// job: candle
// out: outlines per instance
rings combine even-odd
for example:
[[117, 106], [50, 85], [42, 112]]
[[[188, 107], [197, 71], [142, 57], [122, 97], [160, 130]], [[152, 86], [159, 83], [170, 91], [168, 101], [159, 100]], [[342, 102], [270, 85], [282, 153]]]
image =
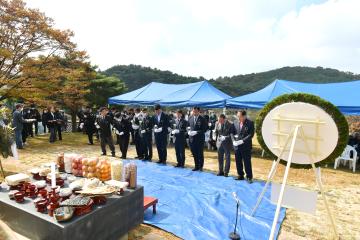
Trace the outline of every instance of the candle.
[[55, 188], [56, 186], [56, 182], [55, 167], [55, 163], [51, 163], [51, 184], [52, 188]]

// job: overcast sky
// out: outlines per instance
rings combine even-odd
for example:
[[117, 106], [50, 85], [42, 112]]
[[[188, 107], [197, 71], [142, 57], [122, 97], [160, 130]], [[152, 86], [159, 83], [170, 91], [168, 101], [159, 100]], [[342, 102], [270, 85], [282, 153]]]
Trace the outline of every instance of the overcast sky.
[[72, 29], [75, 33], [75, 41], [80, 49], [84, 49], [89, 53], [92, 63], [97, 65], [103, 70], [116, 64], [137, 64], [171, 71], [184, 75], [211, 78], [264, 71], [285, 66], [322, 66], [360, 73], [360, 0], [352, 0], [220, 0], [216, 1], [208, 0], [27, 0], [28, 6], [38, 8], [54, 19], [57, 27]]

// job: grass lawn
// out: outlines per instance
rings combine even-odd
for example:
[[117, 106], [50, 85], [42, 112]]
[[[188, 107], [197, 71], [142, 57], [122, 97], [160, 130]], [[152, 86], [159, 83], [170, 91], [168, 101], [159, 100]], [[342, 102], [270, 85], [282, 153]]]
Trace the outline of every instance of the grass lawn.
[[[358, 170], [355, 174], [346, 168], [342, 168], [335, 170], [331, 167], [322, 169], [322, 179], [327, 197], [329, 201], [330, 207], [335, 217], [339, 233], [342, 239], [360, 239], [360, 217], [357, 216], [360, 212], [360, 175]], [[52, 144], [48, 143], [48, 135], [30, 138], [24, 150], [19, 150], [19, 160], [15, 161], [14, 159], [10, 158], [3, 162], [6, 172], [24, 172], [34, 166], [37, 166], [44, 162], [55, 161], [57, 154], [61, 152], [75, 152], [90, 156], [99, 156], [101, 152], [99, 144], [96, 140], [94, 146], [87, 145], [87, 136], [80, 133], [65, 133], [63, 137], [63, 141]], [[316, 215], [311, 215], [290, 209], [287, 210], [285, 219], [281, 229], [279, 239], [333, 239], [331, 225], [326, 213], [324, 204], [319, 193], [318, 198]], [[312, 190], [315, 188], [315, 180], [312, 169], [291, 169], [289, 175], [288, 184]], [[159, 229], [143, 224], [130, 232], [129, 239], [179, 239], [172, 235]], [[265, 180], [271, 167], [271, 160], [259, 157], [261, 151], [255, 142], [253, 161], [253, 171], [255, 180]], [[217, 172], [217, 153], [212, 151], [205, 151], [205, 167], [206, 171]], [[168, 151], [168, 164], [175, 164], [176, 160], [174, 148], [170, 147]], [[281, 183], [285, 166], [281, 165], [274, 180]], [[187, 167], [193, 167], [193, 160], [188, 150], [186, 150], [186, 163]], [[128, 157], [131, 158], [136, 155], [134, 145], [129, 147]], [[235, 176], [236, 171], [233, 154], [230, 175]], [[153, 160], [157, 160], [157, 153], [155, 147]], [[119, 158], [119, 147], [117, 145], [116, 154]]]

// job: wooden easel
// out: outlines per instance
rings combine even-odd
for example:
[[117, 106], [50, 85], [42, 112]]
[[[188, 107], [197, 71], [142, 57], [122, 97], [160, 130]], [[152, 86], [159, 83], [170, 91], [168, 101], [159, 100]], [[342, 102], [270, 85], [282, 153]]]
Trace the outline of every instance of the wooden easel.
[[[329, 217], [333, 228], [334, 233], [336, 238], [338, 238], [338, 233], [336, 227], [335, 222], [328, 205], [327, 199], [324, 193], [322, 183], [319, 174], [318, 174], [314, 163], [315, 161], [314, 155], [316, 156], [318, 153], [318, 146], [317, 142], [321, 140], [319, 136], [319, 125], [325, 123], [318, 119], [314, 120], [304, 119], [299, 119], [285, 118], [278, 116], [272, 119], [278, 122], [277, 126], [277, 132], [271, 134], [278, 136], [278, 144], [280, 144], [280, 140], [279, 136], [287, 137], [283, 146], [279, 146], [273, 147], [281, 150], [276, 161], [273, 165], [268, 176], [267, 181], [263, 189], [251, 214], [253, 216], [261, 202], [270, 182], [272, 181], [281, 158], [288, 147], [290, 139], [292, 138], [290, 148], [285, 171], [280, 191], [274, 218], [269, 238], [269, 240], [273, 240], [275, 235], [275, 231], [278, 220], [281, 207], [286, 184], [294, 152], [298, 152], [295, 149], [296, 142], [299, 138], [304, 141], [306, 150], [305, 154], [309, 155], [310, 163], [312, 167], [315, 175], [317, 185], [320, 191]], [[315, 134], [315, 138], [311, 138], [306, 136], [303, 128], [301, 123], [311, 124], [315, 124], [316, 129]], [[296, 124], [289, 134], [281, 133], [280, 130], [280, 123], [283, 121], [292, 122]], [[310, 139], [316, 142], [315, 152], [311, 152], [308, 141]]]

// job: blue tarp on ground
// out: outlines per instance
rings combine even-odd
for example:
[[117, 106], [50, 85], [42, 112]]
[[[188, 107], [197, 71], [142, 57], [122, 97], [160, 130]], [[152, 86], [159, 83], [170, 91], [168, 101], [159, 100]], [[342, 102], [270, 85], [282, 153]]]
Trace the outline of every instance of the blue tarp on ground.
[[352, 115], [360, 115], [360, 81], [354, 81], [338, 83], [329, 83], [325, 84], [307, 83], [296, 82], [284, 80], [275, 80], [274, 82], [262, 89], [256, 92], [234, 98], [227, 100], [227, 107], [236, 108], [262, 108], [263, 106], [274, 98], [284, 94], [303, 92], [316, 95], [332, 103], [340, 109], [343, 114]]
[[[138, 167], [138, 184], [144, 186], [145, 196], [152, 196], [159, 199], [156, 216], [152, 214], [152, 209], [148, 209], [145, 213], [144, 222], [158, 227], [174, 234], [186, 240], [211, 240], [228, 239], [228, 235], [234, 229], [236, 204], [231, 193], [236, 192], [241, 201], [241, 213], [238, 225], [238, 230], [242, 239], [251, 240], [257, 240], [268, 239], [270, 232], [276, 206], [270, 203], [270, 191], [267, 192], [255, 216], [250, 216], [251, 211], [265, 183], [256, 181], [252, 184], [249, 184], [245, 181], [236, 181], [231, 177], [226, 178], [217, 176], [212, 173], [200, 172], [193, 172], [189, 169], [181, 169], [170, 166], [159, 165], [155, 163], [138, 161], [134, 161]], [[279, 220], [275, 237], [277, 236], [281, 224], [285, 216], [285, 209], [281, 209]]]
[[221, 108], [225, 106], [227, 99], [231, 98], [230, 96], [217, 89], [207, 81], [202, 81], [200, 82], [185, 84], [166, 84], [153, 82], [137, 90], [117, 96], [109, 98], [109, 104], [138, 105], [153, 105], [157, 103], [165, 106], [182, 107], [188, 107], [197, 106], [209, 108]]

